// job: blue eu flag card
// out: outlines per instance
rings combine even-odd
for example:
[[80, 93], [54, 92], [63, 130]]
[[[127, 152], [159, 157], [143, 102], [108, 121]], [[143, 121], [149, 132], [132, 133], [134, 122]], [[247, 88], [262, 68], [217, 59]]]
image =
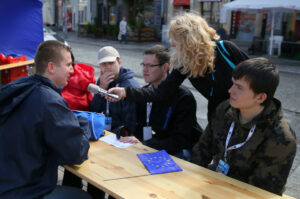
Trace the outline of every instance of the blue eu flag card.
[[137, 155], [141, 161], [145, 166], [147, 168], [151, 175], [156, 174], [172, 172], [182, 171], [182, 170], [174, 161], [168, 154], [165, 150], [161, 150], [156, 152], [148, 153], [137, 154]]

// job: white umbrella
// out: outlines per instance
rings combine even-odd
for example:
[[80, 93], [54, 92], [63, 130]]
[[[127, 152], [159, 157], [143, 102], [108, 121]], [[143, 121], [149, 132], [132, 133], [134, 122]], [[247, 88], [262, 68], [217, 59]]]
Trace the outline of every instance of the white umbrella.
[[229, 3], [223, 4], [222, 8], [221, 9], [221, 13], [225, 13], [229, 10], [241, 11], [252, 10], [272, 10], [272, 15], [271, 30], [270, 41], [269, 55], [272, 55], [273, 39], [274, 29], [275, 13], [276, 11], [280, 11], [289, 12], [295, 10], [300, 10], [300, 0], [236, 0], [234, 1]]

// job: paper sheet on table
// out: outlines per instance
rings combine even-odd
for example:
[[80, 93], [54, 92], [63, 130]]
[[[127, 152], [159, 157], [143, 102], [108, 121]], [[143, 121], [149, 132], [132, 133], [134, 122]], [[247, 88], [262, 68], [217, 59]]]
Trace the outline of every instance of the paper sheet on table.
[[103, 137], [98, 140], [100, 140], [112, 145], [119, 148], [126, 148], [134, 144], [130, 143], [126, 143], [120, 142], [117, 138], [115, 134], [110, 134], [108, 135]]

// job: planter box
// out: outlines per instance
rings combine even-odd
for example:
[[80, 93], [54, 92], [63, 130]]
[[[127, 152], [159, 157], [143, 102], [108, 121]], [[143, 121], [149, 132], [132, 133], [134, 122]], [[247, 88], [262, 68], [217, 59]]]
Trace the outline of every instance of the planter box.
[[79, 24], [78, 27], [78, 36], [87, 36], [87, 31], [88, 25], [83, 24]]
[[140, 40], [143, 41], [155, 41], [155, 32], [154, 28], [142, 28], [139, 36], [139, 32], [138, 28], [134, 28], [132, 32], [128, 32], [127, 35], [127, 40], [138, 41], [140, 36]]
[[155, 32], [154, 28], [143, 28], [141, 32], [141, 40], [144, 41], [154, 41], [155, 39], [154, 34], [155, 36]]

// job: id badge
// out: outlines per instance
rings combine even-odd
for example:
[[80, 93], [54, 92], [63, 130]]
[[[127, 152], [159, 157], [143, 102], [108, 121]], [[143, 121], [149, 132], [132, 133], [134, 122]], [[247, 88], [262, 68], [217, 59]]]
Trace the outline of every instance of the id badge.
[[144, 126], [143, 129], [143, 141], [146, 141], [152, 138], [152, 127], [150, 126]]
[[217, 165], [216, 172], [226, 175], [228, 174], [230, 166], [229, 167], [229, 163], [228, 165], [225, 161], [222, 160], [219, 160], [218, 167]]

